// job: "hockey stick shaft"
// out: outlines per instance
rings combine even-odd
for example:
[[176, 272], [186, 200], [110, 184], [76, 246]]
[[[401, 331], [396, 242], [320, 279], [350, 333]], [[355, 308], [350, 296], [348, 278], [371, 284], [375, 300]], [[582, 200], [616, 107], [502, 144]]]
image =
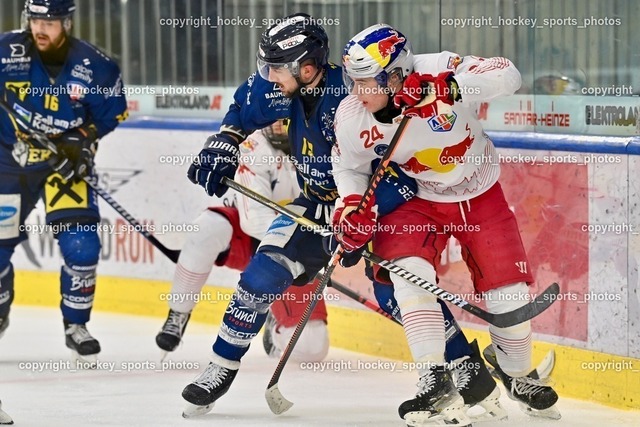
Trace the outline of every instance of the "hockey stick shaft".
[[387, 312], [382, 309], [379, 305], [372, 301], [364, 297], [358, 293], [347, 287], [333, 280], [332, 279], [330, 286], [341, 293], [363, 305], [372, 310], [380, 314], [390, 320], [400, 325], [401, 323], [395, 318]]
[[[362, 248], [360, 252], [364, 258], [384, 268], [389, 271], [397, 274], [428, 291], [432, 292], [439, 298], [456, 306], [498, 327], [509, 327], [531, 319], [545, 310], [556, 300], [555, 296], [559, 293], [559, 287], [557, 283], [553, 283], [534, 299], [527, 304], [511, 312], [496, 314], [488, 312], [468, 302], [456, 295], [452, 294], [424, 279]], [[227, 180], [225, 184], [242, 194], [268, 206], [298, 223], [307, 227], [308, 230], [326, 236], [332, 235], [331, 231], [314, 222], [302, 217], [286, 208], [277, 204], [231, 180]]]
[[[178, 259], [180, 251], [167, 248], [121, 205], [97, 183], [96, 177], [91, 177], [87, 176], [83, 178], [90, 187], [130, 224], [154, 246], [162, 253], [175, 263]], [[4, 99], [0, 99], [0, 107], [19, 125], [37, 142], [54, 154], [59, 155], [58, 150], [54, 143], [44, 134], [33, 129], [16, 116], [14, 112]]]
[[[343, 253], [343, 248], [339, 245], [332, 255], [327, 266], [312, 295], [312, 300], [308, 304], [302, 317], [298, 323], [294, 332], [274, 372], [265, 392], [265, 397], [270, 408], [276, 415], [285, 412], [294, 404], [285, 398], [279, 390], [277, 384], [284, 368], [310, 316], [325, 288]], [[404, 115], [391, 140], [387, 149], [371, 177], [370, 181], [356, 209], [357, 212], [361, 212], [367, 208], [373, 197], [374, 193], [386, 170], [389, 164], [398, 144], [402, 137], [410, 120], [411, 119]]]

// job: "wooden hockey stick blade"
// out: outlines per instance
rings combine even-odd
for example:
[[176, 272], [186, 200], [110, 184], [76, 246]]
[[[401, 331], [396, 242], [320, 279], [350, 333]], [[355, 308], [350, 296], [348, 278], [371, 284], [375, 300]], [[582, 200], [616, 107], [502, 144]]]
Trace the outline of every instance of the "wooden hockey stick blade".
[[266, 389], [265, 394], [265, 398], [270, 409], [274, 414], [279, 415], [287, 411], [293, 406], [293, 402], [286, 399], [279, 390], [278, 383], [276, 383]]

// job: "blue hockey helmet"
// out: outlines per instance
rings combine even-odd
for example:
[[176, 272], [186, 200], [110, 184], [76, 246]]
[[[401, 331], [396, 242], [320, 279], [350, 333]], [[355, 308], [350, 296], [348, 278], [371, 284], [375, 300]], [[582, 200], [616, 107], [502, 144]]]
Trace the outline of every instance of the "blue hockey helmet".
[[257, 53], [257, 67], [261, 76], [268, 81], [269, 68], [273, 67], [288, 69], [293, 77], [299, 77], [301, 63], [309, 59], [313, 59], [316, 67], [321, 68], [328, 62], [329, 50], [328, 37], [323, 27], [315, 22], [310, 15], [303, 13], [297, 13], [286, 17], [282, 21], [271, 26], [262, 34]]
[[25, 0], [24, 9], [22, 15], [22, 24], [23, 28], [28, 29], [28, 23], [29, 19], [39, 19], [62, 20], [65, 31], [70, 31], [71, 27], [71, 19], [76, 8], [74, 0]]

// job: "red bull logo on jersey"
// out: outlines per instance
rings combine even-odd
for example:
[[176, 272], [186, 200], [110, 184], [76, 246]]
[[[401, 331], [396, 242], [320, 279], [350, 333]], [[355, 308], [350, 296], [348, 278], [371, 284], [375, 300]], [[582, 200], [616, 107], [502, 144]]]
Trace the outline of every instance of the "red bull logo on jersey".
[[401, 168], [410, 173], [417, 174], [424, 172], [431, 171], [438, 173], [447, 173], [455, 169], [456, 165], [465, 163], [465, 156], [468, 150], [472, 146], [474, 140], [469, 129], [467, 127], [468, 135], [463, 140], [458, 143], [448, 147], [440, 148], [428, 148], [417, 152], [406, 162], [400, 165]]
[[401, 48], [402, 46], [406, 39], [404, 37], [400, 37], [396, 31], [392, 31], [391, 35], [367, 46], [365, 50], [378, 62], [381, 67], [385, 67], [390, 62], [392, 53], [395, 53], [397, 48]]
[[447, 114], [442, 114], [435, 116], [428, 120], [428, 124], [434, 132], [447, 132], [451, 130], [455, 122], [457, 117], [456, 113], [452, 111], [451, 113]]

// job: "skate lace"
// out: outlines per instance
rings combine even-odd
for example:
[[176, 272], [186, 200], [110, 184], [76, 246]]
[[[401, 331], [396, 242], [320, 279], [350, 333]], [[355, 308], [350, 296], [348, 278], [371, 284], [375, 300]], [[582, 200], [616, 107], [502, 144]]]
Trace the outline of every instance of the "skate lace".
[[429, 371], [424, 375], [420, 378], [418, 384], [417, 383], [418, 391], [415, 397], [419, 397], [428, 393], [432, 391], [436, 383], [436, 377], [434, 371]]
[[94, 340], [94, 339], [90, 334], [84, 325], [75, 325], [75, 329], [71, 334], [72, 339], [77, 343], [80, 344], [85, 342]]
[[453, 369], [454, 378], [455, 378], [456, 387], [458, 390], [467, 388], [472, 379], [472, 372], [464, 361], [470, 359], [467, 355], [462, 363], [457, 364]]
[[513, 379], [511, 385], [511, 391], [515, 394], [532, 396], [540, 392], [549, 387], [549, 381], [544, 379], [538, 380], [528, 377], [517, 377]]
[[184, 324], [187, 316], [186, 314], [180, 313], [171, 310], [169, 316], [163, 327], [163, 331], [162, 332], [170, 334], [179, 337], [181, 336], [183, 324]]
[[195, 384], [205, 389], [209, 392], [221, 384], [226, 378], [229, 372], [228, 369], [214, 363], [210, 363], [206, 369], [201, 376], [194, 381]]

